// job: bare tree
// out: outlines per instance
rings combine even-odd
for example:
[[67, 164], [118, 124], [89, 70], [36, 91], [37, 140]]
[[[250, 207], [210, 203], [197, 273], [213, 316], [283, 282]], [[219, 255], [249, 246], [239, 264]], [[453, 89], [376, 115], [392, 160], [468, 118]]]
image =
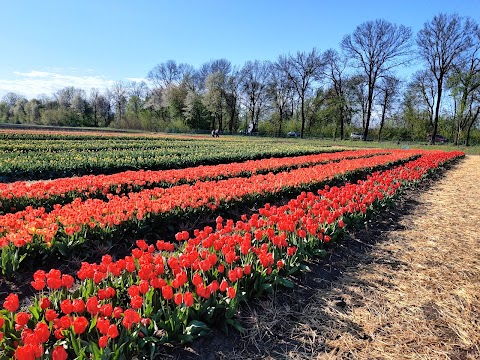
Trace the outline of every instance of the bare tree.
[[277, 136], [280, 136], [282, 132], [282, 124], [288, 113], [292, 114], [288, 110], [290, 105], [292, 101], [292, 96], [294, 89], [292, 85], [288, 80], [284, 73], [278, 67], [273, 64], [271, 64], [269, 69], [270, 73], [269, 81], [267, 89], [267, 93], [269, 98], [273, 104], [273, 107], [278, 110], [278, 121]]
[[309, 53], [299, 52], [295, 55], [284, 56], [280, 56], [276, 64], [276, 65], [285, 75], [299, 96], [301, 109], [301, 136], [303, 139], [306, 120], [306, 109], [305, 107], [307, 94], [312, 90], [312, 86], [314, 82], [320, 79], [324, 65], [320, 55], [315, 48]]
[[9, 92], [2, 97], [2, 102], [5, 102], [9, 107], [13, 107], [17, 101], [18, 100], [22, 98], [22, 96], [13, 92]]
[[364, 130], [366, 126], [367, 111], [368, 107], [368, 82], [364, 74], [353, 74], [346, 82], [346, 93], [348, 100], [351, 103], [352, 113], [361, 113], [362, 127]]
[[88, 101], [89, 101], [91, 109], [92, 109], [93, 121], [93, 125], [96, 127], [100, 126], [99, 125], [99, 117], [98, 100], [100, 96], [100, 90], [96, 88], [92, 88], [91, 87]]
[[131, 96], [135, 96], [143, 100], [144, 100], [148, 92], [148, 88], [147, 84], [143, 81], [138, 82], [134, 81], [132, 81], [127, 84], [127, 86], [129, 90], [129, 95]]
[[4, 117], [7, 122], [14, 116], [14, 112], [13, 110], [15, 105], [18, 100], [22, 99], [22, 96], [13, 92], [9, 92], [3, 96], [2, 99], [2, 103], [4, 103], [4, 107], [3, 111], [4, 113]]
[[147, 78], [152, 81], [155, 87], [162, 88], [166, 87], [170, 85], [178, 85], [183, 79], [185, 75], [193, 72], [193, 69], [191, 65], [183, 63], [178, 64], [173, 60], [169, 60], [164, 63], [161, 63], [157, 65], [148, 73]]
[[71, 107], [72, 101], [76, 96], [80, 96], [81, 98], [85, 98], [85, 92], [83, 89], [72, 87], [74, 86], [70, 86], [59, 90], [54, 94], [54, 96], [58, 103], [60, 107], [64, 108], [66, 109]]
[[380, 78], [391, 72], [392, 69], [406, 63], [411, 50], [411, 40], [412, 34], [411, 29], [402, 25], [398, 26], [382, 19], [376, 19], [378, 20], [366, 22], [358, 26], [352, 35], [347, 35], [342, 39], [341, 48], [345, 51], [346, 55], [351, 57], [362, 70], [366, 77], [368, 89], [367, 102], [367, 107], [364, 130], [364, 140], [367, 139], [372, 111], [376, 82]]
[[225, 86], [225, 93], [224, 93], [226, 109], [229, 116], [228, 123], [228, 129], [231, 135], [238, 126], [239, 101], [240, 95], [240, 77], [238, 69], [233, 69], [231, 73], [227, 78]]
[[413, 76], [413, 79], [410, 85], [411, 91], [417, 95], [422, 101], [421, 102], [426, 109], [429, 117], [429, 123], [433, 129], [434, 123], [435, 108], [436, 98], [438, 93], [437, 88], [437, 82], [435, 78], [431, 72], [425, 69], [417, 71]]
[[231, 74], [232, 70], [232, 66], [230, 61], [226, 59], [215, 59], [217, 60], [212, 60], [202, 65], [199, 70], [195, 72], [192, 79], [196, 89], [201, 92], [205, 91], [206, 83], [208, 76], [217, 72], [223, 73], [225, 77]]
[[268, 73], [269, 66], [267, 62], [261, 62], [257, 60], [253, 62], [249, 61], [243, 66], [240, 72], [241, 80], [241, 86], [245, 99], [245, 104], [250, 116], [250, 121], [252, 125], [252, 132], [258, 132], [258, 123], [262, 107], [266, 94], [269, 72]]
[[421, 96], [414, 82], [407, 83], [407, 85], [402, 97], [401, 108], [401, 115], [397, 124], [404, 129], [405, 132], [409, 134], [411, 140], [425, 138], [426, 127], [425, 124], [429, 121], [424, 121], [423, 114], [424, 104]]
[[467, 116], [469, 119], [469, 123], [467, 123], [467, 131], [465, 143], [466, 146], [469, 146], [469, 142], [472, 128], [478, 124], [480, 117], [480, 90], [478, 87], [477, 89], [472, 95], [472, 100], [470, 103]]
[[325, 77], [330, 81], [335, 92], [336, 99], [339, 105], [338, 121], [340, 126], [340, 136], [341, 140], [344, 140], [344, 128], [347, 103], [345, 94], [346, 90], [345, 77], [344, 73], [348, 65], [348, 59], [344, 56], [339, 55], [337, 51], [333, 49], [328, 49], [324, 55], [324, 61], [326, 65], [324, 73]]
[[128, 88], [125, 83], [120, 81], [116, 81], [118, 82], [113, 83], [111, 87], [107, 93], [112, 102], [115, 113], [115, 117], [118, 122], [122, 120], [124, 116], [125, 112], [125, 108], [127, 103], [128, 92]]
[[433, 123], [433, 129], [430, 143], [434, 144], [437, 132], [441, 100], [445, 77], [451, 72], [455, 65], [464, 61], [463, 57], [473, 44], [473, 39], [477, 26], [475, 23], [468, 18], [464, 19], [456, 14], [450, 15], [441, 13], [437, 15], [429, 22], [425, 23], [423, 28], [418, 32], [416, 40], [420, 55], [435, 78], [437, 83], [436, 89], [437, 93]]
[[382, 78], [380, 83], [379, 90], [379, 96], [381, 111], [381, 117], [379, 130], [378, 135], [378, 141], [380, 141], [382, 132], [384, 125], [387, 112], [391, 110], [393, 102], [399, 91], [400, 80], [393, 76], [387, 76]]
[[477, 27], [476, 35], [473, 39], [474, 44], [465, 57], [465, 61], [454, 67], [454, 70], [447, 80], [447, 83], [453, 97], [455, 106], [455, 120], [456, 124], [455, 145], [459, 145], [463, 133], [467, 128], [471, 128], [470, 124], [476, 120], [474, 117], [477, 112], [473, 111], [476, 95], [480, 87], [480, 29]]
[[95, 101], [96, 110], [98, 118], [98, 120], [103, 120], [103, 125], [107, 127], [109, 126], [112, 120], [111, 106], [110, 102], [104, 95], [100, 94], [99, 95]]

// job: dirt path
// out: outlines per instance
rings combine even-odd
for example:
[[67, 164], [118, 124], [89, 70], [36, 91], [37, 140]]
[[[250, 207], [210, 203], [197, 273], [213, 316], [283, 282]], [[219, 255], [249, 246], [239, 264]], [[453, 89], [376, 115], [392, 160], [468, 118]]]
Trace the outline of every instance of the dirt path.
[[450, 170], [427, 191], [420, 195], [411, 213], [401, 219], [400, 224], [403, 228], [385, 233], [386, 239], [374, 245], [371, 251], [362, 254], [353, 266], [348, 267], [330, 289], [318, 291], [305, 310], [302, 317], [292, 333], [303, 345], [297, 350], [284, 354], [287, 358], [382, 359], [480, 359], [480, 156], [469, 156]]

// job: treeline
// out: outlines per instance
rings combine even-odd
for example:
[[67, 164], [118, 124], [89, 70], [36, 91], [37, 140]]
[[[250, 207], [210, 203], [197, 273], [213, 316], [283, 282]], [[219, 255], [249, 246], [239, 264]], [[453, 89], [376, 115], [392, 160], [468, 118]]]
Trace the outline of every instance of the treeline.
[[[0, 103], [0, 121], [11, 123], [125, 128], [155, 131], [205, 131], [218, 130], [224, 133], [266, 134], [284, 137], [289, 131], [298, 131], [301, 135], [343, 138], [348, 137], [350, 131], [362, 132], [365, 139], [425, 140], [429, 134], [433, 140], [438, 133], [450, 137], [455, 144], [480, 142], [479, 125], [480, 101], [480, 28], [472, 19], [448, 14], [440, 14], [429, 20], [415, 36], [410, 28], [380, 19], [363, 23], [341, 41], [339, 50], [329, 49], [323, 52], [315, 48], [309, 52], [281, 55], [274, 61], [248, 61], [242, 67], [233, 66], [228, 59], [211, 60], [198, 68], [171, 60], [158, 64], [147, 75], [148, 82], [116, 82], [104, 92], [94, 89], [88, 91], [73, 87], [66, 87], [49, 96], [45, 95], [29, 100], [15, 93], [6, 94]], [[399, 71], [409, 69], [413, 63], [424, 66], [407, 81], [398, 76]]]

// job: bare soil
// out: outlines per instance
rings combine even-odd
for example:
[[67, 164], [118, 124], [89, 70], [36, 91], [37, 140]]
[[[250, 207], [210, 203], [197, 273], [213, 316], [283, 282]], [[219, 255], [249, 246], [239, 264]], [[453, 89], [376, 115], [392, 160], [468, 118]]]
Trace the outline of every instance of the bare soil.
[[292, 291], [278, 291], [275, 296], [259, 300], [244, 307], [239, 316], [245, 327], [244, 333], [232, 332], [228, 335], [216, 332], [195, 342], [188, 347], [166, 348], [161, 358], [180, 359], [456, 359], [480, 359], [480, 186], [480, 156], [468, 156], [422, 189], [407, 191], [393, 208], [382, 211], [330, 252], [328, 257], [310, 265], [311, 271], [298, 279], [298, 286]]

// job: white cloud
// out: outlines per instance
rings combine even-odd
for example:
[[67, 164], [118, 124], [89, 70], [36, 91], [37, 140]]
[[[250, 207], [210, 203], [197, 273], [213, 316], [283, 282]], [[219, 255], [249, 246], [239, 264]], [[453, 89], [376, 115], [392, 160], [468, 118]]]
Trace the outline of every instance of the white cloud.
[[[51, 95], [57, 91], [68, 86], [72, 86], [83, 89], [87, 91], [92, 88], [97, 88], [101, 91], [103, 91], [115, 82], [102, 76], [94, 75], [79, 75], [63, 74], [59, 72], [41, 71], [33, 70], [28, 72], [23, 72], [15, 71], [13, 74], [13, 79], [4, 80], [0, 79], [0, 97], [8, 92], [12, 92], [20, 94], [28, 98], [34, 98], [41, 94]], [[73, 71], [77, 74], [77, 68]]]
[[15, 71], [14, 74], [18, 76], [25, 77], [34, 77], [32, 78], [41, 77], [49, 77], [52, 73], [41, 71], [33, 71], [26, 73]]
[[149, 82], [149, 80], [145, 78], [136, 78], [132, 77], [134, 78], [127, 78], [128, 81], [137, 82], [137, 83], [144, 82], [148, 84]]

